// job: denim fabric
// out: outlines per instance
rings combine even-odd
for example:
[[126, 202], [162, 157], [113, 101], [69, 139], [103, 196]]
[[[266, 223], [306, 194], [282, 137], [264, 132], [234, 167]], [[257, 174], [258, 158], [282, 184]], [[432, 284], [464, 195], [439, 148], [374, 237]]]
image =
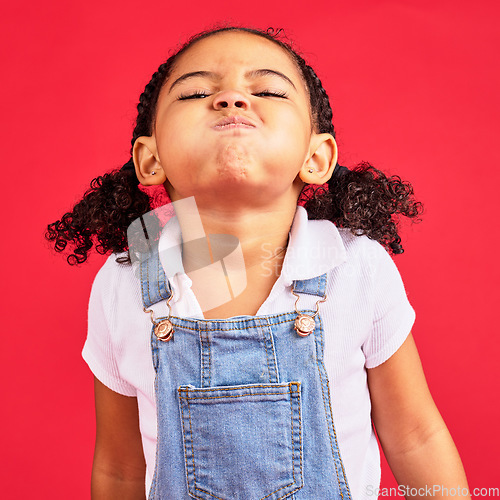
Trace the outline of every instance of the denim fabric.
[[[238, 316], [222, 320], [170, 317], [174, 328], [173, 339], [167, 342], [158, 341], [152, 330], [151, 340], [153, 360], [156, 373], [155, 383], [158, 425], [156, 463], [149, 499], [174, 500], [202, 499], [239, 500], [330, 500], [351, 498], [347, 480], [338, 447], [330, 402], [329, 382], [323, 361], [324, 335], [320, 314], [315, 317], [316, 327], [313, 333], [306, 337], [299, 336], [294, 329], [295, 311], [283, 314], [259, 316]], [[169, 297], [170, 286], [159, 261], [157, 250], [153, 249], [151, 257], [141, 263], [142, 296], [145, 307]], [[326, 287], [326, 274], [312, 279], [294, 282], [294, 291], [323, 297]], [[315, 311], [300, 311], [311, 314]]]

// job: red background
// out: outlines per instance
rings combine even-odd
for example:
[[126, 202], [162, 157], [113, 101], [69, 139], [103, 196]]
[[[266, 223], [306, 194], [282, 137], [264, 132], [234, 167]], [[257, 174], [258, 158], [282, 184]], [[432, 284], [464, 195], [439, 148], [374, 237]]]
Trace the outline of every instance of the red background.
[[[417, 197], [426, 205], [423, 224], [403, 229], [404, 255], [395, 257], [417, 316], [414, 332], [432, 393], [453, 435], [473, 487], [500, 487], [498, 453], [500, 442], [497, 426], [500, 416], [498, 364], [498, 224], [496, 211], [499, 180], [499, 134], [498, 1], [329, 1], [290, 3], [258, 0], [237, 6], [235, 2], [105, 2], [90, 0], [83, 2], [23, 2], [2, 6], [2, 170], [4, 181], [2, 189], [2, 327], [0, 358], [3, 385], [1, 423], [2, 445], [2, 498], [88, 499], [94, 432], [92, 376], [80, 355], [86, 334], [87, 305], [92, 279], [105, 258], [94, 254], [87, 264], [73, 269], [43, 241], [44, 228], [78, 201], [92, 178], [127, 161], [136, 103], [143, 88], [169, 51], [189, 35], [223, 21], [261, 27], [284, 27], [317, 71], [331, 97], [342, 163], [350, 167], [363, 160], [413, 183]], [[384, 464], [383, 487], [396, 484]]]

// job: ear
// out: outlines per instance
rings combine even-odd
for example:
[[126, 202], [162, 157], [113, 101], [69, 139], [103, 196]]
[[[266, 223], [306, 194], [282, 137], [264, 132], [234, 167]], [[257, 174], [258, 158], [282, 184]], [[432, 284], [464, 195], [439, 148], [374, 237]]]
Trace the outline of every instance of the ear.
[[135, 165], [137, 177], [141, 184], [146, 186], [163, 184], [166, 180], [166, 177], [158, 157], [155, 138], [148, 136], [141, 136], [136, 139], [133, 148], [133, 160]]
[[310, 184], [321, 185], [325, 183], [331, 178], [338, 159], [338, 151], [336, 142], [331, 134], [324, 133], [320, 134], [313, 134], [311, 138], [309, 153], [298, 175], [304, 183]]

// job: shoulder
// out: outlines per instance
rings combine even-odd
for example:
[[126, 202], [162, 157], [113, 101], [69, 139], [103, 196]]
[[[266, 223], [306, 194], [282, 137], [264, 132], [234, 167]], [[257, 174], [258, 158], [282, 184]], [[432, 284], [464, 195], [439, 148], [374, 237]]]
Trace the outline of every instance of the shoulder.
[[346, 258], [343, 264], [333, 269], [334, 275], [357, 283], [364, 290], [376, 296], [378, 301], [385, 295], [394, 293], [400, 295], [405, 293], [403, 279], [394, 258], [383, 245], [377, 241], [369, 238], [365, 235], [357, 235], [345, 228], [336, 228], [345, 248]]
[[355, 234], [348, 228], [338, 228], [334, 226], [336, 230], [339, 234], [345, 247], [348, 252], [353, 253], [358, 252], [362, 250], [370, 250], [374, 252], [382, 252], [389, 254], [382, 245], [378, 241], [371, 239], [365, 235], [359, 235]]
[[356, 276], [366, 289], [369, 289], [374, 296], [374, 300], [379, 302], [392, 300], [407, 301], [406, 292], [401, 274], [392, 256], [381, 243], [366, 236], [353, 234], [349, 229], [338, 229], [346, 250], [347, 258], [344, 264], [345, 268], [345, 274], [351, 278]]
[[110, 295], [114, 295], [127, 284], [132, 284], [137, 280], [136, 275], [136, 268], [131, 264], [124, 264], [116, 261], [118, 258], [127, 256], [127, 252], [123, 252], [119, 253], [112, 253], [108, 257], [95, 276], [92, 287], [92, 293], [106, 296]]
[[395, 265], [391, 256], [384, 246], [377, 241], [369, 238], [365, 235], [357, 235], [347, 228], [335, 228], [341, 239], [346, 252], [346, 264], [360, 266], [372, 273], [377, 271], [381, 267]]
[[95, 276], [92, 286], [89, 301], [89, 318], [105, 318], [109, 328], [112, 329], [117, 316], [124, 315], [137, 308], [141, 301], [140, 280], [136, 274], [135, 267], [130, 264], [122, 264], [115, 259], [128, 256], [126, 252], [114, 253], [108, 257]]
[[121, 252], [119, 253], [113, 253], [108, 256], [104, 263], [98, 271], [95, 277], [110, 277], [114, 275], [128, 274], [134, 272], [135, 266], [131, 264], [127, 264], [121, 263], [116, 260], [127, 257], [128, 253], [126, 252]]
[[364, 279], [367, 275], [371, 277], [385, 267], [394, 265], [392, 258], [383, 245], [365, 235], [357, 234], [348, 228], [339, 228], [332, 221], [321, 219], [308, 221], [307, 231], [301, 233], [300, 244], [302, 249], [306, 248], [299, 257], [308, 256], [309, 267], [315, 267], [312, 271], [325, 272], [325, 268], [332, 272], [347, 277]]

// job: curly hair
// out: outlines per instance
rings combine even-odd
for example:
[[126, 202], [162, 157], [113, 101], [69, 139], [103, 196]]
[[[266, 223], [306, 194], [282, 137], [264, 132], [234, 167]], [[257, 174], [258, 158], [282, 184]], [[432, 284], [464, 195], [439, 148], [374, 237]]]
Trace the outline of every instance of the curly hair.
[[[364, 162], [350, 170], [337, 164], [332, 178], [324, 186], [305, 186], [297, 203], [304, 205], [310, 219], [328, 219], [338, 227], [347, 228], [356, 235], [364, 235], [379, 242], [390, 252], [397, 254], [403, 253], [398, 227], [398, 216], [404, 216], [418, 223], [423, 209], [422, 204], [414, 199], [412, 186], [397, 176], [388, 177], [381, 171]], [[93, 245], [98, 253], [104, 254], [110, 251], [116, 253], [128, 251], [127, 229], [132, 222], [153, 209], [153, 197], [139, 187], [132, 158], [121, 168], [93, 179], [83, 197], [74, 207], [72, 211], [64, 214], [61, 219], [48, 225], [45, 237], [54, 244], [56, 251], [63, 252], [69, 243], [72, 250], [66, 261], [72, 265], [85, 262]], [[303, 78], [309, 97], [313, 125], [317, 133], [328, 133], [335, 137], [330, 100], [321, 82], [313, 69], [290, 43], [280, 37], [282, 30], [269, 29], [265, 31], [246, 27], [226, 26], [201, 32], [191, 37], [157, 69], [139, 98], [136, 121], [131, 140], [131, 154], [137, 137], [152, 135], [160, 90], [170, 75], [179, 57], [196, 42], [219, 33], [229, 31], [239, 31], [253, 34], [271, 41], [279, 46], [291, 56]], [[121, 263], [130, 263], [130, 256], [117, 259]]]

